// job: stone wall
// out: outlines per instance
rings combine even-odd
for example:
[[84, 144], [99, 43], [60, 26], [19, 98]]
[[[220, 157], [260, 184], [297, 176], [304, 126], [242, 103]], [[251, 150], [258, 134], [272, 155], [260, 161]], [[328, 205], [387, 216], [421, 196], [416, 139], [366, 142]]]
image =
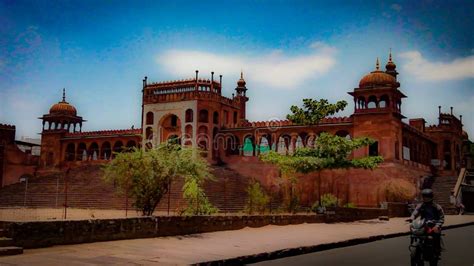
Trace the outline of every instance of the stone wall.
[[[321, 194], [330, 193], [341, 199], [343, 204], [350, 202], [359, 207], [378, 207], [381, 202], [387, 201], [384, 189], [388, 181], [403, 180], [408, 181], [412, 186], [413, 195], [416, 193], [418, 184], [422, 176], [428, 175], [427, 169], [409, 165], [405, 165], [399, 162], [383, 162], [375, 170], [355, 169], [322, 170], [320, 183], [318, 173], [302, 174], [298, 174], [298, 181], [296, 189], [300, 197], [300, 203], [305, 206], [311, 206], [314, 202], [318, 200], [319, 184], [321, 184]], [[226, 158], [227, 166], [243, 176], [256, 179], [268, 190], [274, 192], [278, 191], [280, 179], [278, 170], [275, 166], [261, 162], [257, 157], [230, 156]]]
[[205, 216], [183, 217], [176, 216], [164, 217], [150, 217], [118, 219], [68, 221], [53, 221], [19, 222], [3, 223], [7, 236], [13, 238], [15, 245], [27, 248], [35, 248], [65, 244], [75, 244], [100, 241], [168, 236], [193, 234], [217, 231], [241, 229], [245, 227], [261, 227], [267, 225], [282, 225], [308, 223], [343, 222], [375, 218], [388, 215], [388, 209], [360, 209], [338, 208], [333, 214], [321, 215], [310, 214], [282, 215], [240, 216]]

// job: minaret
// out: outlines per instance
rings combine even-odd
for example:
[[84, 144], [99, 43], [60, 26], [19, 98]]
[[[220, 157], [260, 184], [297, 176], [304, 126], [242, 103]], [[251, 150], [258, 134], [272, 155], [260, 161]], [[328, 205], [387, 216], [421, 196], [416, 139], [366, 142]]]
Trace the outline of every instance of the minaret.
[[391, 49], [390, 47], [389, 58], [389, 59], [386, 65], [386, 69], [385, 73], [386, 73], [393, 76], [393, 77], [397, 78], [398, 72], [396, 70], [396, 66], [394, 62], [392, 60], [392, 56]]
[[240, 103], [240, 120], [246, 120], [246, 103], [249, 99], [246, 95], [247, 88], [246, 87], [246, 82], [243, 77], [243, 73], [241, 70], [241, 76], [237, 83], [236, 91], [236, 95], [235, 97]]

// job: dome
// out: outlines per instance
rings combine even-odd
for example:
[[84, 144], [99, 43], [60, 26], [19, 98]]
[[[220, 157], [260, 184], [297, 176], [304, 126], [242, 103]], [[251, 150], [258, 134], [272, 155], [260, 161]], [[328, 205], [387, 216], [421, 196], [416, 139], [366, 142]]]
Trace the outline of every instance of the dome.
[[360, 80], [359, 84], [359, 88], [368, 87], [381, 86], [385, 86], [389, 85], [390, 86], [397, 85], [397, 82], [395, 77], [391, 75], [379, 70], [379, 62], [377, 58], [376, 69], [376, 70], [366, 75]]
[[397, 83], [396, 78], [382, 71], [377, 70], [370, 73], [366, 75], [360, 80], [359, 85], [360, 88], [364, 87], [373, 86], [377, 86], [396, 85]]
[[75, 116], [77, 115], [77, 111], [76, 108], [67, 102], [65, 100], [65, 90], [63, 89], [63, 100], [55, 104], [50, 108], [49, 113], [49, 114], [54, 115], [66, 115]]

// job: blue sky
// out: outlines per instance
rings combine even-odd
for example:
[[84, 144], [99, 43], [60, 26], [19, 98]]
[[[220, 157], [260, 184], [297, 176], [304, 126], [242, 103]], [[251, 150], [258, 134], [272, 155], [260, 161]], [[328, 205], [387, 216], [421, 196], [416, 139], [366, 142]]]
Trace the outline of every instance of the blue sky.
[[132, 125], [139, 126], [141, 109], [140, 94], [142, 78], [146, 75], [152, 82], [194, 77], [194, 69], [200, 69], [201, 76], [209, 78], [211, 70], [224, 76], [224, 94], [230, 97], [242, 68], [249, 88], [248, 119], [253, 121], [285, 117], [290, 105], [300, 103], [302, 98], [326, 98], [332, 101], [344, 99], [351, 105], [340, 115], [350, 115], [354, 106], [348, 92], [357, 86], [361, 77], [374, 69], [375, 59], [379, 57], [383, 66], [387, 60], [389, 48], [392, 48], [402, 90], [408, 97], [402, 104], [402, 111], [408, 118], [425, 117], [431, 125], [436, 122], [437, 106], [441, 104], [446, 113], [452, 105], [456, 114], [462, 114], [465, 126], [470, 136], [474, 135], [474, 56], [474, 2], [470, 1], [262, 1], [12, 1], [0, 0], [0, 123], [8, 123], [17, 125], [17, 138], [24, 136], [36, 137], [41, 128], [41, 122], [36, 118], [48, 112], [50, 106], [60, 100], [63, 86], [67, 91], [67, 99], [87, 121], [83, 130], [128, 128]]

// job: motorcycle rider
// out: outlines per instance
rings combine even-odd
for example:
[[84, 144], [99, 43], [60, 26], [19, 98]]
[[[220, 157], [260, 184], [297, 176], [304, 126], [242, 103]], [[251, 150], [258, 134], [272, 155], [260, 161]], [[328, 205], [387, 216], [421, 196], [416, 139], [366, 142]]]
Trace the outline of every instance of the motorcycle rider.
[[421, 193], [422, 195], [423, 203], [417, 205], [411, 216], [411, 217], [407, 220], [411, 222], [419, 216], [427, 221], [431, 220], [435, 222], [433, 229], [433, 238], [437, 255], [439, 256], [441, 252], [441, 228], [444, 223], [444, 212], [441, 206], [433, 202], [433, 193], [432, 189], [423, 189]]

